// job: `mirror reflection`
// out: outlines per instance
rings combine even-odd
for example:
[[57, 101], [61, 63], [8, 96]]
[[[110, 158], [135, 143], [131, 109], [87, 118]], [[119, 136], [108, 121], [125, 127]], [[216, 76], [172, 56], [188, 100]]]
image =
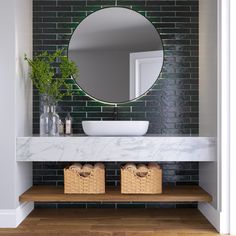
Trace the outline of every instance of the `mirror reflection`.
[[152, 24], [142, 15], [132, 10], [118, 7], [111, 7], [103, 9], [91, 14], [80, 23], [74, 32], [69, 43], [68, 54], [69, 58], [77, 64], [80, 71], [79, 79], [77, 83], [86, 93], [94, 98], [105, 102], [114, 103], [120, 103], [129, 101], [137, 98], [148, 91], [156, 81], [161, 71], [163, 60], [163, 51], [162, 42], [159, 34]]

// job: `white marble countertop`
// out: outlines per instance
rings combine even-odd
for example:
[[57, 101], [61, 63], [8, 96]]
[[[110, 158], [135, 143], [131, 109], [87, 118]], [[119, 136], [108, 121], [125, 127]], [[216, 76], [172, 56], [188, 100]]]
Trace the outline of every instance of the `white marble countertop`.
[[16, 160], [19, 161], [66, 161], [70, 162], [77, 161], [100, 161], [105, 162], [114, 161], [121, 162], [134, 161], [138, 162], [155, 161], [159, 162], [178, 161], [184, 161], [203, 162], [216, 161], [216, 138], [212, 137], [198, 137], [176, 136], [153, 136], [125, 137], [96, 137], [81, 135], [82, 136], [38, 137], [18, 137], [16, 141]]

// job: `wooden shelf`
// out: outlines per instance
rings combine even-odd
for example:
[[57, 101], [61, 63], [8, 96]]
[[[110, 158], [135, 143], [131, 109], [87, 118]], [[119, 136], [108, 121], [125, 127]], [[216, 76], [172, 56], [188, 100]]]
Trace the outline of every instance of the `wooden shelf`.
[[58, 187], [54, 186], [33, 186], [28, 190], [20, 196], [20, 201], [25, 202], [25, 201], [46, 202], [212, 202], [212, 197], [208, 193], [198, 186], [184, 186], [164, 187], [162, 194], [149, 195], [145, 194], [144, 195], [130, 194], [121, 194], [119, 188], [107, 188], [105, 194], [64, 194], [63, 190], [63, 186]]

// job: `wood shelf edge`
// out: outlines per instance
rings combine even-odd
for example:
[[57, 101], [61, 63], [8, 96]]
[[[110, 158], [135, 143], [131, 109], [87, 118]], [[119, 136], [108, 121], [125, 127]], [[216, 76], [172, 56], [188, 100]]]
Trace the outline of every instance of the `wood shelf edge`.
[[18, 198], [22, 202], [32, 201], [39, 202], [211, 202], [213, 198], [209, 194], [200, 187], [195, 185], [180, 186], [168, 187], [163, 187], [163, 194], [150, 194], [152, 195], [144, 194], [121, 194], [119, 188], [107, 188], [105, 194], [64, 194], [63, 186], [48, 186], [34, 186], [29, 189]]

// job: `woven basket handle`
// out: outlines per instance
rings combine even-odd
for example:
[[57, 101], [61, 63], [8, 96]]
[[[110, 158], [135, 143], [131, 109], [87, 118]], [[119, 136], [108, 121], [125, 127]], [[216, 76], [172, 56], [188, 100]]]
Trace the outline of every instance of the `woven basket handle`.
[[85, 178], [90, 176], [91, 174], [91, 172], [78, 172], [77, 174], [80, 176]]
[[145, 172], [135, 172], [136, 176], [141, 177], [139, 178], [143, 178], [146, 177], [149, 173], [149, 171]]

